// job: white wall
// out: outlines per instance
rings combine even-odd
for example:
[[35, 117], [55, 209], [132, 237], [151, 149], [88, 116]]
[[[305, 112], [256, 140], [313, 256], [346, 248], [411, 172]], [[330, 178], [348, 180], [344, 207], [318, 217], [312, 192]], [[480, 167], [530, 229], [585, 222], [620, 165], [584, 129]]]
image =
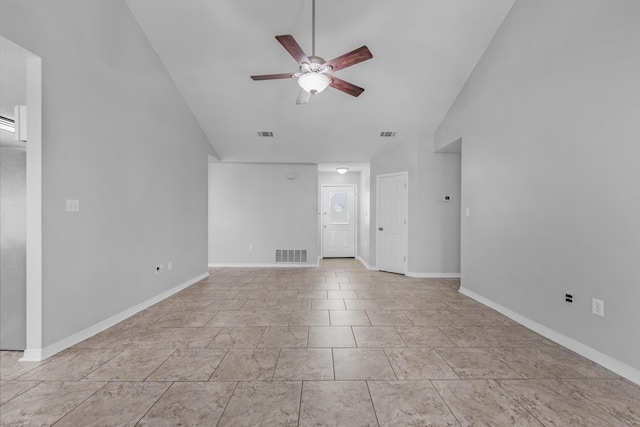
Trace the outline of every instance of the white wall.
[[[257, 164], [211, 163], [209, 167], [209, 264], [275, 264], [275, 249], [308, 249], [308, 262], [313, 265], [317, 263], [319, 252], [318, 231], [318, 170], [317, 165], [285, 164]], [[287, 179], [289, 173], [295, 174], [295, 179]]]
[[[2, 35], [42, 58], [42, 142], [43, 220], [42, 347], [50, 346], [206, 272], [207, 230], [207, 157], [213, 150], [124, 2], [89, 0], [48, 2], [3, 2], [0, 23]], [[80, 213], [65, 213], [65, 199], [79, 199]], [[173, 270], [156, 276], [154, 265], [173, 261]]]
[[[637, 306], [640, 299], [640, 147], [640, 86], [638, 82], [640, 34], [640, 1], [630, 0], [518, 0], [438, 130], [436, 139], [442, 144], [462, 137], [462, 168], [463, 209], [469, 206], [471, 217], [463, 217], [462, 240], [462, 283], [463, 287], [538, 324], [636, 369], [637, 381], [640, 381], [640, 311]], [[605, 300], [605, 318], [591, 314], [591, 298]], [[563, 303], [565, 290], [576, 293], [574, 306]]]
[[[455, 276], [459, 275], [460, 245], [460, 217], [459, 213], [460, 187], [460, 156], [456, 154], [434, 152], [433, 136], [425, 135], [410, 141], [399, 143], [371, 160], [371, 214], [369, 263], [375, 266], [376, 258], [376, 175], [407, 171], [409, 176], [408, 181], [408, 274], [420, 276]], [[441, 198], [445, 193], [452, 196], [453, 202], [444, 203]]]
[[26, 345], [26, 149], [14, 147], [0, 147], [0, 349], [7, 350], [24, 350]]

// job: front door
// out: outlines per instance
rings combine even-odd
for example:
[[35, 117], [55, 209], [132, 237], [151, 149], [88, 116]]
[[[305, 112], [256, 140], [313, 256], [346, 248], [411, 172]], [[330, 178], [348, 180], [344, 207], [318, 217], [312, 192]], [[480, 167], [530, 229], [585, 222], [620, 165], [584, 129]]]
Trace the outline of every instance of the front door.
[[322, 186], [322, 219], [323, 257], [355, 257], [356, 253], [355, 248], [355, 186]]
[[384, 271], [405, 274], [406, 270], [407, 215], [407, 172], [397, 174], [377, 176], [377, 269]]

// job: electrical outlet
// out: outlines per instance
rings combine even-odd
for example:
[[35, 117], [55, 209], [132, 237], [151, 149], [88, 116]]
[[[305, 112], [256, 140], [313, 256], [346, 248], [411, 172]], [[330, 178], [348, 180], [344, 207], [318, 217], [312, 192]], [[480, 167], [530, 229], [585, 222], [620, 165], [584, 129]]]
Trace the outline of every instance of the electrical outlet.
[[571, 292], [567, 291], [566, 293], [565, 291], [565, 303], [573, 305], [575, 301], [575, 294]]
[[601, 299], [592, 298], [592, 313], [598, 315], [602, 317], [604, 317], [604, 303]]

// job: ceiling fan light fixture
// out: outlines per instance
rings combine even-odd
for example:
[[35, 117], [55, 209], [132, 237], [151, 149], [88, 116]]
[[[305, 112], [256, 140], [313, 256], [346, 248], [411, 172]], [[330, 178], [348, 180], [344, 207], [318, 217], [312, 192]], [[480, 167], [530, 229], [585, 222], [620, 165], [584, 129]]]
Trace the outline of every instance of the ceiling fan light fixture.
[[325, 75], [317, 72], [310, 72], [304, 74], [298, 78], [298, 83], [301, 88], [306, 91], [314, 95], [321, 92], [328, 87], [331, 82], [331, 79]]
[[335, 170], [340, 174], [346, 174], [348, 172], [349, 168], [345, 167], [339, 167]]

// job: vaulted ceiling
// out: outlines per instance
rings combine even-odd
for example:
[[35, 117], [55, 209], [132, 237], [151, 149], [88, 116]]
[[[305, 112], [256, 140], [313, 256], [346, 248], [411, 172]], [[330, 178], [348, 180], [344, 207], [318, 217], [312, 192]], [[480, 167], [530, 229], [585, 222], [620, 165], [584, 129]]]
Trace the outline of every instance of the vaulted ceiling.
[[[328, 60], [364, 45], [373, 53], [373, 59], [336, 72], [337, 77], [365, 88], [364, 93], [356, 98], [331, 88], [317, 95], [307, 105], [296, 105], [299, 88], [295, 79], [252, 81], [249, 75], [298, 72], [298, 65], [273, 36], [283, 34], [293, 35], [307, 55], [311, 55], [312, 0], [126, 0], [129, 7], [219, 156], [223, 161], [324, 163], [366, 161], [396, 143], [434, 133], [513, 4], [514, 0], [316, 0], [316, 55]], [[258, 131], [272, 131], [274, 138], [258, 138]], [[380, 138], [380, 131], [395, 131], [395, 138]]]

